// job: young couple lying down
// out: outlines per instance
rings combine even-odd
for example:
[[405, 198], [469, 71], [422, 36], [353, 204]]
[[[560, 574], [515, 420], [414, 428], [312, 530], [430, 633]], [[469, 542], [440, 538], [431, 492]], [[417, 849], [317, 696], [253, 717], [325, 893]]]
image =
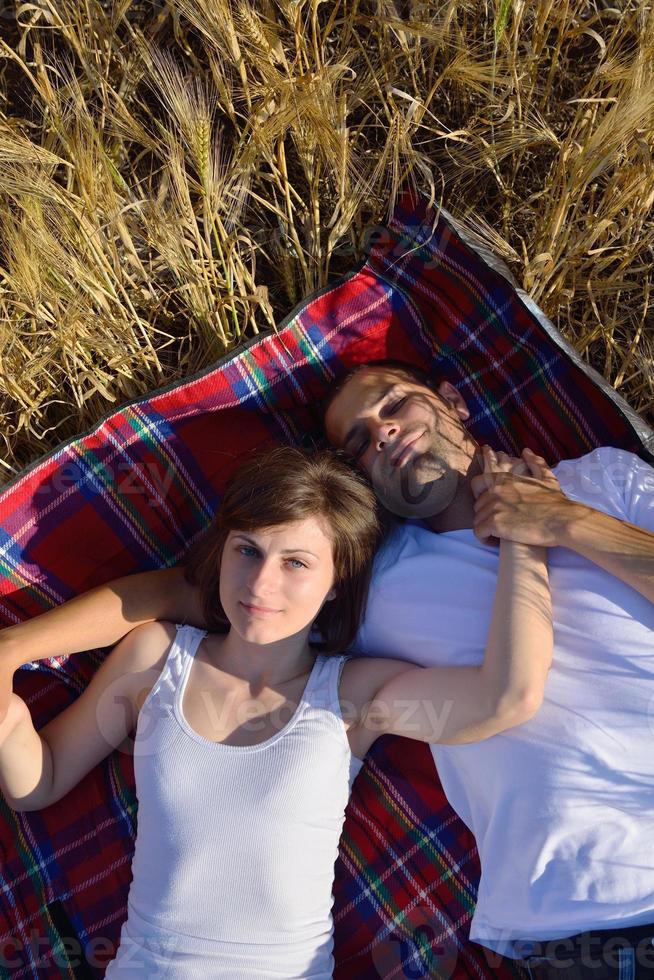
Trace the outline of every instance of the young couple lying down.
[[[517, 459], [478, 446], [466, 429], [467, 407], [456, 389], [392, 361], [358, 367], [331, 395], [324, 412], [325, 434], [334, 448], [311, 455], [287, 446], [247, 458], [228, 484], [215, 521], [183, 567], [127, 577], [94, 590], [0, 635], [0, 789], [14, 810], [38, 810], [60, 799], [135, 729], [134, 754], [139, 819], [126, 921], [107, 978], [330, 979], [334, 965], [331, 910], [334, 864], [350, 787], [368, 749], [383, 732], [428, 741], [449, 803], [476, 836], [483, 871], [470, 939], [524, 962], [531, 977], [654, 978], [654, 515], [654, 470], [636, 455], [606, 446], [551, 469], [527, 447]], [[11, 692], [12, 673], [22, 663], [118, 642], [80, 697], [37, 733], [25, 702]]]

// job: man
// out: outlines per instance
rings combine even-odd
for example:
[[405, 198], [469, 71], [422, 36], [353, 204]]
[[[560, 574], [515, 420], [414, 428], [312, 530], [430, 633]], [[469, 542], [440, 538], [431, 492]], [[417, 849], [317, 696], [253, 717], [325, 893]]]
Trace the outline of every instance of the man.
[[[529, 957], [534, 976], [616, 978], [654, 976], [654, 778], [654, 470], [631, 453], [605, 448], [556, 467], [555, 478], [481, 474], [479, 447], [464, 426], [469, 412], [461, 395], [445, 381], [435, 391], [418, 371], [388, 362], [359, 368], [333, 393], [325, 410], [325, 429], [332, 444], [350, 454], [369, 476], [385, 508], [408, 519], [396, 523], [377, 559], [366, 615], [356, 646], [358, 653], [406, 657], [422, 664], [481, 664], [490, 620], [498, 557], [494, 542], [501, 537], [548, 546], [555, 629], [555, 651], [542, 709], [528, 723], [485, 741], [465, 746], [433, 745], [433, 755], [448, 799], [477, 838], [483, 872], [470, 937], [499, 953]], [[113, 643], [130, 627], [157, 617], [203, 624], [195, 593], [177, 569], [131, 577], [98, 589], [19, 627], [0, 632], [1, 665]], [[574, 965], [565, 975], [547, 959], [558, 955], [557, 964]]]
[[[600, 947], [622, 936], [641, 948], [625, 950], [614, 976], [654, 975], [654, 836], [654, 470], [631, 453], [605, 448], [556, 467], [557, 481], [506, 475], [479, 475], [479, 449], [463, 424], [470, 414], [460, 393], [445, 381], [435, 392], [412, 371], [384, 364], [358, 369], [331, 397], [324, 415], [329, 442], [351, 454], [371, 479], [379, 499], [394, 513], [423, 518], [398, 524], [377, 559], [364, 623], [357, 641], [358, 653], [408, 657], [422, 664], [479, 664], [490, 617], [498, 554], [485, 542], [500, 537], [547, 546], [555, 633], [553, 661], [540, 712], [523, 726], [472, 746], [431, 746], [448, 801], [476, 835], [483, 873], [470, 938], [507, 955], [528, 954], [527, 940], [537, 940], [533, 953], [557, 953], [554, 941], [596, 929], [606, 930], [585, 953], [590, 977], [611, 976], [598, 971]], [[559, 944], [559, 959], [582, 944]]]

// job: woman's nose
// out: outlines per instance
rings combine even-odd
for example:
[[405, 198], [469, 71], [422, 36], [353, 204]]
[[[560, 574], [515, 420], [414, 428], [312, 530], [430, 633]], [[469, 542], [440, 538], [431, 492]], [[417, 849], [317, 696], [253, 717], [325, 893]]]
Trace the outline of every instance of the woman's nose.
[[248, 584], [251, 593], [253, 597], [257, 597], [272, 594], [276, 591], [278, 584], [278, 573], [276, 560], [272, 559], [262, 559], [251, 575]]

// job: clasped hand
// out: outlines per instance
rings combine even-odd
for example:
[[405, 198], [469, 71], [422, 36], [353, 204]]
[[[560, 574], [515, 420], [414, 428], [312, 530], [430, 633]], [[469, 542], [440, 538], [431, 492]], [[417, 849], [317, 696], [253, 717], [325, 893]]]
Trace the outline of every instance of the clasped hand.
[[558, 480], [543, 458], [526, 448], [518, 459], [483, 446], [484, 471], [471, 479], [471, 489], [475, 499], [473, 528], [476, 536], [483, 544], [498, 544], [502, 538], [525, 544], [552, 547], [560, 543], [560, 536], [573, 504], [561, 491]]

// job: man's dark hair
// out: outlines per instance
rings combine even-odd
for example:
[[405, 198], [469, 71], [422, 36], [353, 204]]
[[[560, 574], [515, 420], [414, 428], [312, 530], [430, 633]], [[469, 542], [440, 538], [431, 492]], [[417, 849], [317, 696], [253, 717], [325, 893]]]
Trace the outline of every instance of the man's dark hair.
[[330, 405], [343, 388], [356, 374], [365, 369], [372, 368], [388, 368], [429, 388], [437, 394], [435, 390], [435, 381], [426, 371], [414, 364], [394, 359], [378, 359], [356, 365], [341, 379], [335, 387], [331, 388], [320, 403], [320, 417], [323, 422]]

